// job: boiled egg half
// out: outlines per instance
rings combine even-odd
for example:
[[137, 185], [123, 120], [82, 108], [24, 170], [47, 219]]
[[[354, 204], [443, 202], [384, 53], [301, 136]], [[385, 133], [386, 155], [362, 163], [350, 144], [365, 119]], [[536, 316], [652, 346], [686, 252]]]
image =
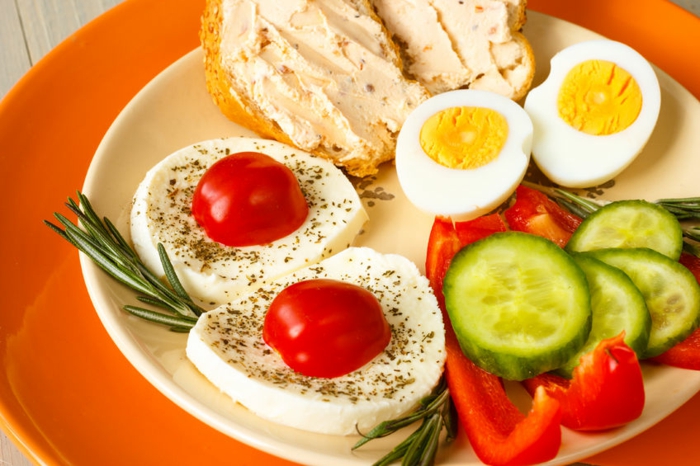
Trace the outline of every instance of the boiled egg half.
[[529, 116], [518, 104], [507, 98], [487, 91], [473, 90], [458, 90], [439, 94], [425, 101], [409, 115], [398, 136], [396, 154], [396, 167], [398, 179], [407, 198], [418, 208], [433, 215], [448, 216], [460, 221], [478, 217], [491, 211], [507, 200], [525, 175], [530, 158], [533, 130]]
[[532, 156], [536, 164], [549, 179], [562, 186], [576, 188], [590, 187], [601, 184], [615, 177], [631, 164], [646, 144], [656, 124], [660, 108], [660, 88], [654, 69], [638, 52], [626, 45], [615, 41], [602, 39], [577, 43], [557, 53], [551, 60], [551, 71], [543, 83], [530, 91], [524, 103], [524, 108], [531, 117], [534, 127]]

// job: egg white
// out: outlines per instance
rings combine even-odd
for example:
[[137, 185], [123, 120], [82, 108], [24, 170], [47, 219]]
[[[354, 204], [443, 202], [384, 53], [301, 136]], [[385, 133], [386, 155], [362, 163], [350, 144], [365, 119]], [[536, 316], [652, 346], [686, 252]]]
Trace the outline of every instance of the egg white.
[[[396, 170], [401, 187], [410, 202], [423, 211], [435, 215], [448, 216], [458, 221], [472, 219], [489, 212], [508, 199], [525, 175], [529, 163], [532, 141], [533, 127], [529, 117], [519, 105], [506, 97], [488, 91], [472, 90], [458, 90], [439, 94], [425, 101], [409, 115], [398, 136], [396, 154]], [[499, 113], [506, 119], [508, 126], [508, 136], [497, 158], [484, 166], [474, 169], [455, 169], [439, 164], [423, 151], [420, 141], [420, 131], [426, 120], [436, 113], [449, 108], [462, 106], [490, 108]]]
[[[622, 43], [604, 39], [576, 43], [557, 53], [551, 60], [551, 71], [543, 83], [529, 92], [524, 103], [524, 108], [531, 118], [534, 128], [532, 155], [533, 159], [540, 169], [549, 179], [562, 186], [576, 188], [590, 187], [601, 184], [615, 177], [631, 164], [646, 144], [656, 124], [660, 109], [660, 89], [657, 77], [652, 67], [646, 59], [632, 48]], [[627, 71], [636, 81], [639, 86], [643, 101], [640, 113], [635, 121], [626, 129], [610, 135], [593, 135], [578, 131], [559, 117], [557, 103], [559, 90], [568, 72], [579, 63], [594, 59], [612, 62]]]
[[[208, 140], [182, 148], [165, 158], [148, 172], [136, 191], [131, 212], [131, 238], [136, 251], [147, 267], [159, 274], [164, 275], [157, 248], [158, 242], [163, 245], [181, 282], [190, 295], [208, 305], [214, 306], [228, 302], [238, 290], [257, 286], [260, 282], [278, 277], [317, 262], [350, 246], [368, 218], [367, 214], [354, 187], [343, 173], [330, 162], [279, 142], [262, 139], [240, 137]], [[197, 183], [206, 170], [218, 160], [229, 154], [246, 151], [261, 152], [288, 166], [295, 174], [306, 197], [309, 213], [305, 222], [292, 234], [265, 245], [241, 247], [229, 247], [211, 240], [190, 214], [192, 198]]]

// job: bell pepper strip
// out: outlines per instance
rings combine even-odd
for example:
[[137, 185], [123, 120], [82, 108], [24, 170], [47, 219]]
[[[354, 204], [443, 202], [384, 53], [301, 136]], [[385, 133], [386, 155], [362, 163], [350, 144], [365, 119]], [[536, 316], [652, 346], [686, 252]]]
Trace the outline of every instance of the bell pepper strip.
[[700, 283], [700, 257], [694, 255], [683, 251], [678, 261], [683, 265], [695, 276], [696, 280]]
[[516, 190], [515, 201], [504, 213], [507, 224], [511, 230], [534, 234], [549, 239], [561, 247], [565, 246], [572, 234], [578, 227], [583, 219], [563, 208], [545, 194], [535, 189], [520, 184]]
[[597, 431], [618, 427], [636, 419], [641, 415], [645, 401], [644, 383], [640, 364], [634, 351], [623, 340], [624, 332], [617, 336], [601, 341], [593, 351], [582, 356], [580, 364], [573, 370], [573, 378], [570, 380], [551, 373], [544, 373], [522, 383], [531, 394], [544, 387], [546, 393], [560, 402], [562, 410], [562, 425], [571, 429], [581, 431]]
[[460, 242], [460, 246], [462, 247], [486, 237], [493, 233], [500, 232], [504, 232], [508, 229], [503, 219], [499, 214], [494, 213], [476, 218], [472, 220], [457, 222], [454, 223], [455, 229]]
[[440, 307], [444, 309], [444, 296], [442, 292], [444, 278], [452, 258], [459, 250], [461, 246], [454, 224], [450, 218], [437, 216], [434, 220], [429, 237], [427, 249], [425, 266], [426, 272], [426, 276], [429, 280]]
[[446, 379], [459, 420], [477, 457], [483, 462], [490, 465], [523, 465], [540, 463], [550, 460], [556, 456], [561, 444], [561, 411], [559, 402], [542, 388], [535, 391], [532, 407], [526, 417], [509, 399], [500, 378], [478, 367], [462, 352], [456, 337], [450, 327], [447, 338]]
[[426, 262], [426, 274], [436, 294], [445, 318], [447, 353], [445, 375], [458, 417], [477, 457], [486, 464], [506, 466], [532, 464], [548, 461], [556, 456], [561, 444], [560, 410], [559, 403], [542, 389], [536, 391], [530, 411], [526, 417], [509, 399], [500, 378], [481, 369], [463, 354], [445, 311], [442, 287], [444, 275], [454, 254], [463, 246], [495, 232], [505, 230], [505, 225], [497, 213], [476, 221], [454, 223], [448, 218], [436, 217], [431, 231]]
[[648, 360], [651, 361], [679, 368], [694, 370], [700, 370], [700, 327], [694, 331], [684, 340], [678, 343], [665, 352]]
[[[700, 370], [700, 328], [698, 328], [685, 339], [660, 355], [650, 359], [652, 361], [680, 368], [695, 370]], [[691, 271], [700, 283], [700, 258], [694, 255], [684, 252], [678, 261]]]

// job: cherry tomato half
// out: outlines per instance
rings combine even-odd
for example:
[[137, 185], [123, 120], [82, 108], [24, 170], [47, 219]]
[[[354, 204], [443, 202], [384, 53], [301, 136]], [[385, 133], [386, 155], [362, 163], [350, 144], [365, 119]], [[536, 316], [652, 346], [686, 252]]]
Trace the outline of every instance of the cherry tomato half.
[[327, 378], [342, 376], [360, 368], [384, 350], [391, 338], [391, 331], [377, 298], [369, 291], [357, 285], [331, 279], [313, 279], [296, 283], [283, 290], [273, 301], [269, 308], [264, 321], [263, 338], [266, 343], [278, 352], [285, 363], [295, 371], [308, 376]]
[[241, 152], [224, 157], [212, 165], [201, 178], [194, 193], [192, 205], [192, 213], [196, 221], [206, 232], [210, 239], [226, 245], [236, 247], [267, 244], [290, 234], [300, 227], [308, 215], [308, 207], [296, 176], [287, 166], [264, 154], [253, 152]]

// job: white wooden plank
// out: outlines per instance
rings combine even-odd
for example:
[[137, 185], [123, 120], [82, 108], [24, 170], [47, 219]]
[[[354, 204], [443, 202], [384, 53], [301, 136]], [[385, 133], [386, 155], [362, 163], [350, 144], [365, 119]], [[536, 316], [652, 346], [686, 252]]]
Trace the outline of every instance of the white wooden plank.
[[0, 99], [4, 96], [9, 90], [29, 69], [33, 65], [61, 42], [85, 24], [124, 0], [0, 0]]
[[13, 466], [32, 466], [32, 464], [15, 446], [4, 434], [0, 438], [0, 465]]
[[108, 9], [120, 2], [120, 0], [16, 0], [24, 29], [31, 62], [35, 63], [61, 42], [89, 21]]
[[672, 0], [672, 2], [691, 12], [697, 16], [700, 16], [700, 0]]
[[0, 99], [4, 96], [23, 74], [27, 72], [31, 64], [22, 29], [19, 14], [14, 0], [0, 0]]

